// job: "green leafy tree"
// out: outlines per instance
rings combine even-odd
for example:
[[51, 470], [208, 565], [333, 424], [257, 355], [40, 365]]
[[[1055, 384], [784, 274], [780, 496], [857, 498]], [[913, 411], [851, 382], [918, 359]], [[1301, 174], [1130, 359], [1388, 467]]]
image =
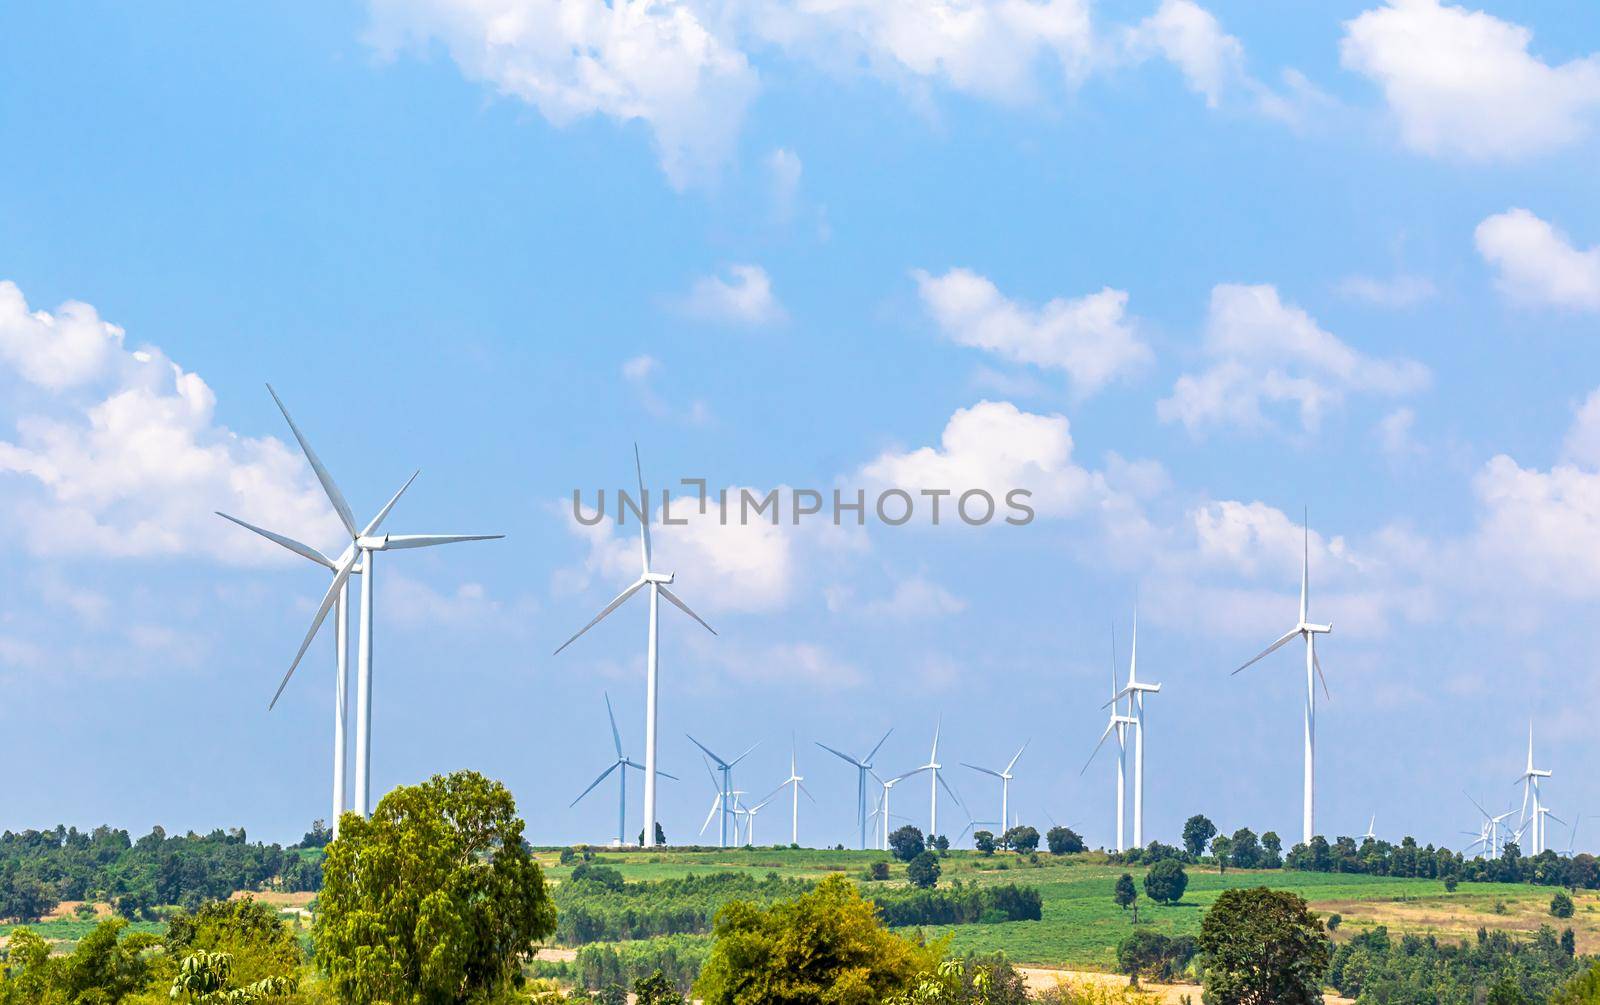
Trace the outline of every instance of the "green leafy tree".
[[1198, 945], [1206, 960], [1203, 981], [1206, 1001], [1212, 1005], [1316, 1005], [1322, 1002], [1322, 982], [1328, 971], [1331, 953], [1329, 940], [1319, 919], [1308, 908], [1304, 899], [1292, 893], [1261, 888], [1224, 890], [1203, 918]]
[[1003, 840], [1004, 845], [1021, 854], [1027, 854], [1035, 851], [1038, 846], [1040, 835], [1034, 827], [1026, 825], [1019, 825], [1006, 830]]
[[1549, 912], [1552, 916], [1564, 919], [1572, 917], [1575, 909], [1573, 899], [1565, 891], [1557, 891], [1552, 897], [1549, 907]]
[[1167, 937], [1148, 930], [1135, 930], [1120, 941], [1116, 948], [1117, 971], [1128, 976], [1130, 985], [1137, 986], [1141, 976], [1159, 973], [1169, 949], [1169, 941]]
[[1175, 859], [1169, 858], [1157, 862], [1145, 876], [1144, 885], [1146, 895], [1156, 902], [1169, 905], [1178, 903], [1182, 898], [1188, 884], [1188, 877], [1180, 862]]
[[1218, 834], [1217, 828], [1205, 815], [1197, 814], [1188, 819], [1183, 827], [1182, 837], [1185, 849], [1192, 858], [1200, 858], [1208, 843]]
[[181, 911], [170, 919], [164, 943], [167, 952], [176, 960], [194, 953], [203, 952], [227, 954], [233, 982], [246, 986], [270, 977], [295, 973], [303, 963], [303, 954], [295, 934], [271, 906], [249, 897], [236, 900], [208, 901], [192, 912]]
[[987, 830], [978, 830], [973, 834], [975, 848], [982, 854], [986, 856], [994, 854], [996, 846], [995, 837], [993, 833]]
[[686, 1005], [687, 1001], [658, 968], [649, 976], [635, 981], [634, 986], [635, 1005]]
[[390, 792], [368, 820], [349, 814], [341, 825], [341, 837], [328, 846], [324, 886], [313, 931], [317, 962], [342, 1005], [414, 1005], [458, 1002], [495, 993], [515, 980], [538, 942], [556, 931], [556, 915], [540, 869], [528, 850], [512, 797], [503, 786], [473, 772], [460, 772]]
[[1262, 834], [1260, 839], [1261, 849], [1260, 867], [1270, 869], [1277, 869], [1283, 866], [1282, 842], [1280, 837], [1275, 831], [1267, 831]]
[[[656, 846], [662, 846], [666, 845], [666, 836], [663, 828], [659, 821], [655, 824]], [[644, 831], [642, 827], [636, 839], [636, 844], [643, 846]]]
[[1239, 828], [1232, 836], [1230, 843], [1230, 858], [1233, 865], [1241, 869], [1254, 869], [1260, 866], [1262, 851], [1256, 834], [1248, 828]]
[[895, 857], [903, 862], [911, 862], [925, 851], [924, 835], [916, 826], [906, 825], [891, 832], [888, 838], [890, 848]]
[[950, 845], [950, 841], [946, 835], [938, 835], [931, 840], [930, 846], [942, 855], [948, 852]]
[[908, 881], [914, 886], [921, 889], [931, 889], [936, 886], [941, 872], [941, 868], [938, 857], [935, 853], [925, 851], [908, 863], [906, 871]]
[[810, 893], [763, 908], [743, 901], [730, 902], [718, 916], [713, 945], [694, 987], [694, 996], [708, 1005], [878, 1005], [887, 998], [909, 991], [918, 973], [935, 971], [943, 946], [924, 946], [892, 933], [882, 925], [871, 902], [862, 899], [855, 886], [841, 876], [826, 877]]
[[884, 881], [889, 879], [890, 875], [889, 863], [882, 861], [875, 861], [870, 864], [869, 869], [869, 879], [873, 881]]
[[1082, 837], [1069, 828], [1058, 825], [1050, 828], [1046, 834], [1047, 847], [1052, 855], [1062, 855], [1083, 852], [1085, 847]]
[[1212, 839], [1211, 844], [1212, 855], [1218, 867], [1219, 874], [1225, 873], [1231, 854], [1231, 841], [1227, 836], [1218, 834]]
[[246, 984], [239, 983], [234, 973], [232, 955], [225, 953], [214, 953], [201, 951], [189, 955], [183, 959], [172, 982], [169, 997], [173, 1002], [186, 1001], [192, 1005], [247, 1005], [287, 997], [298, 989], [297, 980], [292, 974], [271, 976]]
[[1583, 972], [1574, 977], [1554, 993], [1549, 1000], [1549, 1005], [1600, 1005], [1600, 962], [1596, 962]]
[[1138, 893], [1131, 874], [1123, 873], [1116, 882], [1114, 889], [1114, 902], [1125, 911], [1132, 910], [1132, 921], [1136, 926], [1138, 922]]

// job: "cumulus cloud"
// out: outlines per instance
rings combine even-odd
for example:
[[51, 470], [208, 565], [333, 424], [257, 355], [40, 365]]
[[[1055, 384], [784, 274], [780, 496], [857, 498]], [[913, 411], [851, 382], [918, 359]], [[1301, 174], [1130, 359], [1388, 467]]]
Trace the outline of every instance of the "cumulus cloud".
[[1401, 407], [1390, 412], [1379, 421], [1375, 430], [1381, 449], [1390, 460], [1398, 462], [1422, 453], [1422, 449], [1414, 437], [1415, 413], [1410, 407]]
[[1354, 392], [1395, 397], [1424, 388], [1431, 377], [1421, 363], [1403, 359], [1379, 359], [1359, 352], [1319, 326], [1302, 308], [1283, 302], [1273, 286], [1224, 284], [1213, 287], [1203, 345], [1213, 362], [1208, 370], [1179, 377], [1170, 396], [1157, 403], [1158, 414], [1163, 421], [1180, 422], [1192, 432], [1222, 424], [1257, 429], [1271, 425], [1266, 406], [1282, 406], [1294, 410], [1304, 431], [1316, 430], [1323, 416]]
[[1092, 393], [1112, 380], [1149, 362], [1151, 351], [1139, 339], [1132, 319], [1126, 313], [1128, 293], [1110, 288], [1074, 299], [1055, 298], [1035, 310], [1005, 297], [989, 279], [968, 269], [954, 268], [937, 277], [921, 270], [912, 272], [924, 306], [946, 337], [961, 345], [984, 349], [1010, 361], [1065, 371], [1078, 393]]
[[0, 501], [7, 525], [25, 548], [43, 555], [86, 554], [117, 556], [204, 555], [235, 563], [284, 562], [286, 552], [216, 518], [213, 509], [229, 510], [245, 519], [271, 520], [275, 529], [314, 543], [336, 540], [340, 532], [328, 504], [297, 453], [275, 438], [243, 438], [215, 421], [215, 394], [199, 375], [185, 371], [152, 345], [128, 350], [123, 329], [102, 320], [91, 305], [69, 301], [54, 312], [30, 311], [21, 291], [11, 282], [0, 282], [0, 375], [8, 370], [18, 381], [13, 397], [15, 437], [0, 441]]
[[853, 587], [837, 586], [824, 591], [828, 610], [834, 613], [858, 615], [873, 620], [908, 621], [961, 613], [967, 606], [966, 602], [925, 576], [917, 575], [896, 580], [890, 590], [862, 597]]
[[1237, 38], [1226, 33], [1215, 16], [1191, 0], [1163, 0], [1158, 9], [1126, 32], [1126, 45], [1135, 57], [1159, 53], [1179, 68], [1191, 89], [1204, 97], [1209, 107], [1217, 108], [1225, 89], [1244, 79], [1244, 47]]
[[1378, 307], [1397, 309], [1411, 307], [1433, 298], [1438, 293], [1433, 282], [1425, 277], [1402, 274], [1389, 277], [1376, 277], [1360, 275], [1347, 276], [1337, 284], [1338, 293], [1348, 298]]
[[714, 173], [731, 152], [742, 116], [757, 90], [757, 75], [743, 52], [720, 38], [688, 2], [637, 0], [417, 0], [372, 0], [370, 39], [386, 55], [437, 39], [466, 76], [531, 105], [559, 127], [593, 115], [644, 124], [653, 132], [664, 172], [678, 188]]
[[794, 217], [803, 170], [802, 160], [793, 151], [778, 147], [769, 153], [765, 161], [770, 180], [774, 219], [781, 223], [786, 223]]
[[641, 354], [625, 360], [621, 368], [623, 378], [633, 389], [640, 403], [649, 414], [658, 418], [675, 419], [698, 427], [712, 422], [712, 415], [709, 407], [702, 399], [695, 399], [687, 407], [680, 409], [663, 397], [656, 389], [654, 382], [662, 367], [658, 358], [648, 354]]
[[1478, 253], [1497, 270], [1496, 286], [1509, 298], [1524, 304], [1587, 311], [1600, 311], [1600, 246], [1581, 250], [1551, 224], [1525, 209], [1516, 208], [1484, 219], [1474, 231]]
[[713, 275], [698, 278], [682, 303], [683, 310], [691, 317], [708, 322], [753, 327], [772, 325], [784, 321], [787, 315], [774, 294], [770, 277], [760, 265], [737, 264], [728, 267], [726, 277]]
[[1528, 52], [1533, 34], [1526, 28], [1485, 13], [1432, 0], [1391, 0], [1389, 4], [1363, 13], [1346, 23], [1340, 56], [1344, 67], [1367, 77], [1381, 88], [1405, 144], [1418, 152], [1477, 160], [1514, 160], [1560, 148], [1588, 134], [1600, 102], [1600, 56], [1593, 55], [1558, 65], [1547, 64]]

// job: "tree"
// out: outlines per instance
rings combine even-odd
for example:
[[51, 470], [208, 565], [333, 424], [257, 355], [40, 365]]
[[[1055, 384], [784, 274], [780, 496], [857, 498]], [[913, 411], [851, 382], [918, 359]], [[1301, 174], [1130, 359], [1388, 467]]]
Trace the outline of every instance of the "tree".
[[1232, 864], [1237, 868], [1244, 869], [1259, 868], [1262, 852], [1257, 837], [1253, 831], [1248, 828], [1240, 828], [1232, 836], [1230, 843], [1230, 856]]
[[996, 846], [994, 834], [987, 830], [978, 830], [973, 835], [975, 848], [986, 856], [993, 854]]
[[368, 820], [349, 814], [342, 823], [341, 837], [328, 846], [323, 889], [313, 931], [317, 965], [328, 977], [334, 997], [346, 1005], [448, 1003], [491, 995], [513, 982], [538, 942], [556, 931], [556, 915], [540, 869], [528, 850], [512, 796], [503, 786], [473, 772], [459, 772], [389, 792]]
[[208, 901], [192, 912], [181, 911], [170, 920], [164, 944], [168, 953], [176, 960], [201, 952], [228, 955], [231, 978], [238, 985], [247, 986], [268, 978], [296, 973], [303, 961], [303, 954], [295, 934], [272, 907], [249, 897], [238, 900]]
[[322, 818], [314, 820], [311, 828], [303, 837], [298, 847], [305, 849], [325, 847], [332, 839], [332, 830]]
[[925, 851], [924, 834], [916, 826], [906, 825], [893, 831], [888, 838], [888, 843], [894, 856], [902, 862], [911, 862]]
[[1220, 874], [1225, 873], [1231, 852], [1231, 841], [1228, 837], [1219, 834], [1212, 839], [1211, 844], [1212, 854], [1216, 862]]
[[24, 923], [35, 922], [55, 909], [59, 901], [50, 887], [35, 876], [28, 874], [0, 876], [0, 918], [11, 918]]
[[1138, 893], [1131, 875], [1124, 873], [1116, 882], [1114, 890], [1114, 899], [1116, 904], [1126, 912], [1131, 908], [1132, 912], [1132, 921], [1136, 926], [1138, 922], [1138, 912], [1137, 903]]
[[876, 881], [884, 881], [889, 879], [890, 875], [889, 863], [882, 861], [873, 861], [869, 867], [869, 880]]
[[1137, 986], [1141, 975], [1158, 971], [1167, 953], [1169, 940], [1161, 934], [1146, 930], [1135, 930], [1120, 941], [1116, 948], [1117, 970], [1128, 976], [1130, 985]]
[[1308, 910], [1305, 900], [1293, 893], [1262, 888], [1225, 890], [1203, 917], [1198, 945], [1207, 960], [1203, 980], [1206, 1001], [1212, 1005], [1311, 1005], [1322, 1002], [1321, 987], [1331, 959], [1330, 943], [1320, 920]]
[[686, 1000], [666, 978], [660, 969], [656, 969], [650, 976], [636, 980], [633, 989], [636, 1005], [686, 1005]]
[[827, 1003], [831, 1005], [874, 1005], [910, 989], [918, 973], [935, 971], [943, 945], [924, 946], [893, 933], [883, 926], [873, 903], [862, 898], [854, 885], [840, 875], [824, 878], [815, 889], [795, 899], [779, 901], [765, 908], [743, 901], [730, 901], [717, 916], [713, 943], [694, 988], [694, 996], [708, 1005], [764, 1005], [768, 1003]]
[[1198, 859], [1203, 853], [1208, 843], [1218, 832], [1216, 826], [1205, 815], [1197, 814], [1192, 816], [1186, 821], [1182, 834], [1184, 847], [1191, 857]]
[[[666, 844], [666, 836], [663, 828], [659, 821], [655, 825], [656, 845], [663, 846]], [[643, 846], [644, 830], [641, 828], [636, 841], [637, 845]]]
[[1145, 893], [1153, 900], [1159, 903], [1171, 905], [1180, 902], [1187, 886], [1188, 877], [1180, 862], [1175, 859], [1168, 858], [1157, 862], [1148, 872], [1144, 881]]
[[1275, 831], [1267, 831], [1262, 834], [1261, 839], [1262, 854], [1260, 864], [1262, 868], [1273, 869], [1281, 868], [1283, 864], [1282, 843], [1280, 836]]
[[1550, 997], [1548, 1005], [1600, 1005], [1600, 962], [1597, 962], [1573, 978]]
[[1557, 891], [1552, 898], [1549, 908], [1549, 912], [1552, 916], [1564, 919], [1572, 917], [1574, 913], [1574, 903], [1571, 897], [1564, 891]]
[[1003, 844], [1020, 854], [1030, 853], [1037, 849], [1040, 835], [1033, 826], [1021, 825], [1010, 828], [1006, 831], [1003, 838]]
[[951, 843], [946, 835], [938, 835], [932, 839], [931, 844], [932, 848], [936, 850], [942, 855], [948, 851]]
[[1046, 834], [1047, 847], [1052, 855], [1062, 855], [1082, 852], [1086, 849], [1082, 837], [1069, 828], [1057, 825], [1049, 829]]
[[246, 1005], [289, 996], [297, 990], [297, 980], [292, 974], [269, 976], [248, 984], [240, 984], [233, 971], [231, 954], [200, 951], [189, 955], [179, 965], [168, 996], [173, 1002], [183, 998], [193, 1005]]
[[907, 866], [907, 879], [912, 885], [922, 889], [930, 889], [936, 886], [941, 870], [938, 857], [935, 853], [924, 851], [911, 861]]

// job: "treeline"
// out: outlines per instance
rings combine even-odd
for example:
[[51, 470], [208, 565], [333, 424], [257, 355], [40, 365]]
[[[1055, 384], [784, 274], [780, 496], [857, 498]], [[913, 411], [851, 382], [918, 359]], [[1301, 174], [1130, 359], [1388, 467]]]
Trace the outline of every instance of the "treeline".
[[203, 901], [223, 899], [238, 890], [317, 891], [322, 883], [320, 846], [326, 843], [325, 829], [318, 826], [299, 844], [286, 849], [278, 844], [250, 843], [242, 829], [170, 837], [159, 825], [135, 842], [126, 830], [101, 826], [87, 833], [60, 825], [53, 830], [0, 833], [0, 919], [31, 921], [49, 913], [62, 900], [94, 900], [110, 902], [124, 918], [150, 917], [158, 906], [177, 905], [192, 909]]
[[709, 933], [717, 911], [729, 901], [737, 899], [764, 905], [803, 894], [814, 886], [810, 881], [780, 878], [775, 872], [760, 880], [746, 873], [699, 874], [657, 881], [625, 882], [619, 870], [599, 863], [585, 863], [575, 868], [569, 878], [555, 887], [553, 895], [558, 911], [557, 941], [567, 945], [647, 939], [667, 935]]
[[586, 990], [601, 990], [614, 987], [627, 987], [658, 972], [678, 990], [687, 992], [699, 973], [712, 944], [711, 936], [675, 935], [633, 942], [581, 946], [573, 962], [553, 963], [537, 962], [531, 972], [536, 976], [552, 977], [570, 981]]
[[1573, 932], [1569, 928], [1559, 935], [1546, 924], [1533, 940], [1514, 940], [1503, 931], [1488, 932], [1479, 927], [1476, 942], [1442, 942], [1433, 936], [1406, 935], [1394, 941], [1383, 926], [1361, 933], [1337, 948], [1333, 956], [1329, 982], [1343, 995], [1363, 1003], [1474, 1005], [1484, 1002], [1546, 1002], [1554, 991], [1586, 969], [1588, 964], [1575, 957]]
[[877, 906], [884, 923], [890, 927], [988, 923], [1024, 920], [1041, 920], [1042, 900], [1037, 889], [1008, 884], [1003, 886], [985, 886], [957, 881], [944, 889], [915, 889], [873, 890], [869, 896]]

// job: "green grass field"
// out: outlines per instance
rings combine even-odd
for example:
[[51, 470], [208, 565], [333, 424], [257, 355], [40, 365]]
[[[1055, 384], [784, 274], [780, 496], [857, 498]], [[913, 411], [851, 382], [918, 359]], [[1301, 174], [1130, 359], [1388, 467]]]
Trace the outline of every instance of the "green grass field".
[[[1271, 870], [1218, 874], [1211, 867], [1189, 867], [1189, 888], [1181, 904], [1162, 907], [1141, 898], [1140, 921], [1165, 935], [1197, 934], [1204, 911], [1224, 889], [1262, 885], [1296, 892], [1324, 914], [1342, 913], [1341, 938], [1380, 923], [1397, 932], [1434, 932], [1445, 938], [1467, 938], [1480, 926], [1532, 933], [1548, 917], [1549, 889], [1512, 884], [1463, 884], [1451, 895], [1441, 881]], [[1111, 969], [1116, 943], [1131, 930], [1131, 918], [1115, 905], [1112, 894], [1117, 876], [1130, 871], [1142, 885], [1143, 868], [1107, 865], [1104, 856], [1092, 853], [1058, 858], [1041, 854], [1036, 865], [1016, 855], [983, 856], [960, 850], [945, 858], [941, 882], [1015, 883], [1039, 889], [1043, 902], [1042, 920], [930, 928], [929, 935], [949, 935], [954, 951], [990, 952], [1001, 950], [1018, 963], [1069, 969]], [[597, 859], [620, 870], [628, 880], [648, 880], [719, 871], [748, 871], [818, 879], [837, 872], [862, 882], [869, 864], [886, 858], [879, 851], [729, 850], [642, 852], [599, 851]], [[1586, 893], [1579, 897], [1579, 915], [1566, 923], [1578, 931], [1580, 951], [1600, 950], [1600, 898]], [[572, 868], [558, 865], [555, 852], [540, 852], [550, 877], [559, 882]], [[904, 866], [894, 863], [889, 884], [904, 883]]]

